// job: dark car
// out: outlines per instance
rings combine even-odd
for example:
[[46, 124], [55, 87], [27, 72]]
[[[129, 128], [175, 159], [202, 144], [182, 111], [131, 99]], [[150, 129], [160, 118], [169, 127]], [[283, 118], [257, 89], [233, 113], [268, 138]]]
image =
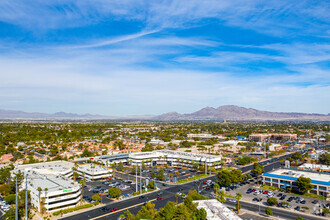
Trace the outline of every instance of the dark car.
[[106, 211], [110, 211], [110, 208], [108, 207], [104, 207], [100, 208], [100, 210], [105, 212]]
[[300, 211], [301, 207], [300, 209], [300, 206], [298, 206], [294, 208], [295, 210]]
[[302, 204], [305, 204], [306, 202], [307, 201], [303, 200], [299, 202]]
[[313, 200], [312, 202], [313, 204], [317, 204], [318, 202], [318, 200]]
[[146, 197], [142, 195], [142, 196], [139, 197], [139, 199], [142, 199]]

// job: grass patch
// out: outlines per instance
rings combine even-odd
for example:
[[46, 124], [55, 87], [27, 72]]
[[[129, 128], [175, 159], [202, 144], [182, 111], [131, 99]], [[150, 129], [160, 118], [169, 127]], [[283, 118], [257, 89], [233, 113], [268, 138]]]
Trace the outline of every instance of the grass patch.
[[182, 179], [180, 180], [176, 183], [174, 184], [179, 184], [184, 183], [195, 180], [203, 178], [209, 176], [208, 174], [202, 174], [192, 177], [187, 178], [189, 179]]
[[324, 200], [325, 200], [325, 197], [321, 195], [312, 194], [310, 193], [306, 193], [304, 194], [296, 192], [291, 192], [291, 194], [302, 196], [313, 198]]
[[278, 188], [273, 186], [263, 185], [262, 184], [261, 188], [266, 190], [275, 191], [280, 189]]
[[70, 208], [64, 209], [57, 211], [56, 211], [52, 214], [55, 216], [62, 214], [64, 214], [72, 212], [83, 209], [89, 208], [95, 206], [99, 204], [99, 202], [97, 202], [90, 204], [86, 204]]

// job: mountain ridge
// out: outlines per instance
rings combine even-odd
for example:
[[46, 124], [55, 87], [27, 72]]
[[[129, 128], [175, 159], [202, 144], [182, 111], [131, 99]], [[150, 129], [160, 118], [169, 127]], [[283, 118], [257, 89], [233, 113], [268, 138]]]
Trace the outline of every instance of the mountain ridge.
[[239, 121], [258, 120], [273, 120], [277, 121], [292, 120], [302, 121], [306, 120], [319, 121], [330, 121], [330, 114], [307, 113], [291, 112], [273, 112], [242, 107], [234, 105], [223, 105], [216, 108], [212, 107], [206, 107], [194, 112], [181, 114], [177, 112], [170, 112], [155, 116], [149, 115], [118, 116], [110, 116], [87, 114], [81, 114], [61, 112], [57, 112], [52, 114], [36, 112], [28, 113], [28, 112], [13, 110], [6, 110], [0, 109], [0, 119], [30, 119], [34, 120], [39, 119], [49, 120], [56, 119], [69, 119], [98, 120], [135, 120], [144, 120], [167, 121], [203, 120], [209, 121], [210, 120], [216, 121], [229, 120]]

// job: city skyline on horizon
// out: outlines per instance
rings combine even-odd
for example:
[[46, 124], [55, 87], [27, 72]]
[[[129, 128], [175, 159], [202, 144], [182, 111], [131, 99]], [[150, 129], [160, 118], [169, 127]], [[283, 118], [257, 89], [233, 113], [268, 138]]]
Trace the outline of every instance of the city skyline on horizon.
[[128, 1], [81, 1], [77, 2], [69, 0], [61, 2], [45, 1], [36, 1], [29, 3], [18, 0], [0, 2], [0, 109], [16, 110], [49, 113], [60, 112], [85, 113], [117, 116], [130, 115], [156, 115], [169, 112], [190, 113], [208, 106], [216, 108], [223, 105], [234, 105], [261, 110], [275, 112], [330, 113], [330, 87], [329, 5], [323, 2], [298, 1], [214, 1], [174, 1], [151, 2], [142, 0], [132, 3]]

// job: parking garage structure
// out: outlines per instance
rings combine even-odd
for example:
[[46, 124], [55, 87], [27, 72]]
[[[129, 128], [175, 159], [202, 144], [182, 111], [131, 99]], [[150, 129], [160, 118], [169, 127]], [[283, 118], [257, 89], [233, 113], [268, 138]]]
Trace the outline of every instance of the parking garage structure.
[[81, 199], [81, 186], [68, 177], [59, 175], [55, 175], [51, 172], [47, 172], [47, 170], [35, 169], [30, 167], [20, 171], [24, 174], [25, 177], [20, 189], [25, 189], [26, 185], [28, 191], [29, 189], [31, 196], [31, 202], [32, 206], [36, 208], [40, 213], [43, 209], [47, 212], [57, 211], [61, 209], [73, 207], [77, 205]]
[[330, 193], [330, 173], [315, 172], [311, 171], [306, 171], [291, 169], [280, 169], [273, 171], [269, 172], [262, 175], [263, 183], [266, 185], [286, 189], [284, 188], [289, 187], [298, 192], [298, 186], [296, 181], [300, 176], [306, 177], [311, 179], [311, 184], [313, 184], [313, 188], [309, 191], [311, 193], [324, 196], [328, 193]]
[[85, 178], [88, 180], [93, 180], [91, 181], [98, 180], [108, 178], [110, 178], [112, 175], [113, 170], [104, 166], [95, 164], [87, 163], [89, 164], [85, 164], [78, 166], [77, 171], [80, 176]]
[[62, 161], [54, 161], [38, 163], [31, 164], [17, 165], [14, 170], [13, 172], [15, 173], [21, 171], [22, 173], [26, 169], [32, 169], [38, 173], [42, 173], [56, 175], [68, 177], [72, 177], [73, 175], [73, 171], [74, 163], [68, 161], [64, 161], [60, 160]]

